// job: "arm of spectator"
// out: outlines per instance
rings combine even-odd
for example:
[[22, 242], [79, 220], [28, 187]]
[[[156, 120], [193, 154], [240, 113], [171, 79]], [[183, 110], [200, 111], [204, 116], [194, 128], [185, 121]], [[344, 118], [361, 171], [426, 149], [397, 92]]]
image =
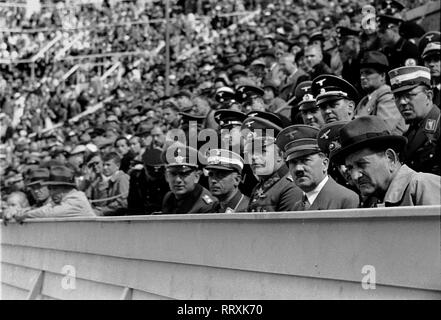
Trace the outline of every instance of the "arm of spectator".
[[128, 196], [130, 183], [130, 177], [126, 174], [121, 174], [120, 178], [116, 182], [115, 189], [116, 191], [112, 197], [112, 199], [107, 202], [104, 206], [98, 206], [94, 208], [96, 212], [100, 215], [112, 215], [117, 209], [126, 208], [128, 204], [127, 200]]

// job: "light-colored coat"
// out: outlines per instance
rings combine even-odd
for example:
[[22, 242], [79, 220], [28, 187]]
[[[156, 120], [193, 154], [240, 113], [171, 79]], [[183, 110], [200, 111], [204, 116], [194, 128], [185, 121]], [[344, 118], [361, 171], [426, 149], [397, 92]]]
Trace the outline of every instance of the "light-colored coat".
[[391, 182], [384, 198], [384, 203], [386, 207], [401, 206], [439, 205], [441, 204], [441, 178], [440, 176], [428, 173], [417, 172], [411, 169], [407, 165], [402, 165]]
[[45, 205], [41, 207], [27, 211], [25, 214], [26, 218], [44, 218], [67, 217], [74, 217], [91, 216], [95, 216], [90, 204], [86, 196], [83, 192], [73, 189], [64, 195], [59, 205], [51, 201]]
[[355, 118], [368, 115], [376, 115], [386, 121], [392, 134], [403, 135], [403, 133], [407, 131], [408, 127], [405, 123], [405, 121], [397, 107], [395, 101], [394, 96], [389, 85], [383, 85], [370, 94], [370, 98], [367, 96], [363, 97], [356, 107], [354, 114]]

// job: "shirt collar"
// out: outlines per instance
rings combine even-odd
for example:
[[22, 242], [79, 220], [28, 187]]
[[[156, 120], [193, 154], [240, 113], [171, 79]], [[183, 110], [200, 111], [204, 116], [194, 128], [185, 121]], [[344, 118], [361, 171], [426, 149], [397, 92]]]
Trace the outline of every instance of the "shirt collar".
[[329, 179], [328, 175], [326, 175], [324, 179], [319, 183], [315, 189], [309, 192], [305, 193], [309, 203], [312, 205], [318, 195], [323, 188], [326, 183]]

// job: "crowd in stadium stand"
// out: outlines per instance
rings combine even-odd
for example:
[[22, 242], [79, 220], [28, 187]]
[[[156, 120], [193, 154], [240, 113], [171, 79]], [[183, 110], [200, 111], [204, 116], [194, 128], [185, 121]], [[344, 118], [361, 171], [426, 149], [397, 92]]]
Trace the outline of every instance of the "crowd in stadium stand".
[[[245, 126], [251, 118], [264, 125], [250, 129], [275, 129], [276, 135], [293, 126], [306, 125], [317, 130], [308, 131], [303, 138], [308, 138], [335, 120], [350, 122], [370, 115], [386, 120], [390, 133], [407, 139], [406, 147], [397, 151], [401, 163], [414, 171], [439, 176], [440, 144], [440, 63], [439, 30], [426, 30], [418, 20], [406, 20], [406, 11], [430, 2], [385, 0], [292, 1], [170, 0], [170, 60], [169, 87], [166, 82], [165, 14], [164, 1], [103, 1], [97, 4], [68, 5], [61, 1], [46, 1], [38, 12], [27, 16], [24, 8], [1, 7], [0, 27], [5, 31], [0, 34], [0, 167], [2, 207], [22, 207], [16, 212], [39, 211], [26, 217], [52, 216], [54, 211], [36, 209], [60, 205], [50, 194], [55, 189], [54, 178], [63, 180], [61, 194], [86, 203], [75, 215], [122, 215], [137, 214], [307, 210], [303, 198], [310, 195], [296, 183], [283, 145], [277, 144], [282, 154], [277, 181], [286, 175], [290, 184], [277, 189], [276, 194], [287, 192], [289, 200], [280, 199], [278, 204], [255, 205], [266, 195], [267, 177], [245, 161], [245, 146], [243, 142], [237, 154], [217, 156], [236, 160], [223, 165], [239, 174], [231, 181], [232, 195], [243, 195], [234, 206], [228, 207], [211, 180], [221, 178], [221, 174], [205, 164], [194, 167], [185, 159], [176, 163], [166, 157], [173, 129], [182, 129], [189, 140], [189, 123], [196, 123], [198, 129], [209, 129], [221, 136], [221, 129]], [[390, 80], [397, 78], [401, 82], [422, 72], [430, 75], [428, 80], [417, 78], [430, 92], [427, 96], [433, 106], [419, 119], [420, 132], [399, 105], [399, 91]], [[366, 196], [336, 163], [327, 168], [329, 175], [350, 192], [348, 207], [372, 206], [385, 202], [384, 195]], [[343, 98], [351, 102], [349, 116], [327, 119], [322, 95], [343, 91]], [[196, 196], [185, 202], [170, 182], [173, 176], [183, 178], [197, 170]], [[344, 83], [333, 83], [335, 87], [314, 91], [322, 76], [329, 83], [343, 78]], [[378, 85], [373, 89], [368, 79], [372, 72], [379, 75]], [[413, 205], [439, 203], [439, 198], [420, 202]], [[322, 152], [327, 159], [331, 158], [329, 143]], [[180, 164], [191, 169], [180, 171], [172, 171]], [[383, 96], [378, 97], [379, 87], [386, 88]], [[366, 9], [368, 5], [375, 6], [375, 13]], [[431, 187], [439, 191], [439, 181]], [[392, 73], [400, 67], [410, 67]], [[237, 171], [237, 161], [243, 162]]]

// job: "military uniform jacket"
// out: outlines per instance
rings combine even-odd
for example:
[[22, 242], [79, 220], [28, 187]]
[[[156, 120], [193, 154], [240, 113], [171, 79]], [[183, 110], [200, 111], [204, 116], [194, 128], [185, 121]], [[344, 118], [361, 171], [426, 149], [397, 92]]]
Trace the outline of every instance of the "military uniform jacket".
[[206, 189], [198, 184], [196, 184], [195, 189], [183, 198], [178, 200], [175, 196], [171, 191], [166, 194], [163, 201], [162, 208], [162, 214], [179, 214], [202, 213], [214, 213], [218, 200]]
[[401, 135], [408, 129], [404, 119], [401, 114], [396, 105], [394, 97], [389, 85], [383, 85], [371, 93], [370, 96], [366, 96], [360, 101], [355, 110], [355, 117], [370, 115], [376, 115], [385, 120], [393, 134]]
[[285, 164], [281, 168], [268, 178], [259, 182], [253, 191], [250, 199], [250, 203], [248, 207], [248, 212], [270, 212], [293, 211], [295, 203], [302, 199], [302, 191], [294, 183], [292, 178], [289, 174]]
[[357, 208], [359, 205], [359, 197], [356, 193], [341, 185], [336, 182], [332, 177], [328, 176], [329, 178], [328, 180], [320, 191], [316, 198], [309, 208], [310, 209], [305, 209], [304, 205], [302, 200], [298, 201], [295, 206], [295, 211], [316, 210], [348, 209], [353, 208]]
[[404, 154], [404, 163], [414, 170], [420, 172], [427, 172], [441, 175], [440, 164], [441, 160], [440, 121], [440, 109], [434, 105], [424, 120], [417, 124], [410, 127], [408, 131], [404, 136], [407, 137], [408, 141]]
[[247, 212], [248, 205], [250, 201], [250, 198], [249, 198], [243, 194], [238, 190], [237, 190], [235, 195], [228, 201], [226, 203], [222, 203], [221, 201], [218, 202], [215, 209], [215, 212], [220, 213], [226, 213], [243, 212]]
[[415, 66], [419, 59], [419, 55], [418, 50], [416, 45], [409, 41], [401, 37], [393, 47], [385, 47], [383, 53], [387, 56], [389, 64], [389, 70], [391, 70], [400, 67], [405, 66], [406, 60], [411, 59], [415, 60]]

